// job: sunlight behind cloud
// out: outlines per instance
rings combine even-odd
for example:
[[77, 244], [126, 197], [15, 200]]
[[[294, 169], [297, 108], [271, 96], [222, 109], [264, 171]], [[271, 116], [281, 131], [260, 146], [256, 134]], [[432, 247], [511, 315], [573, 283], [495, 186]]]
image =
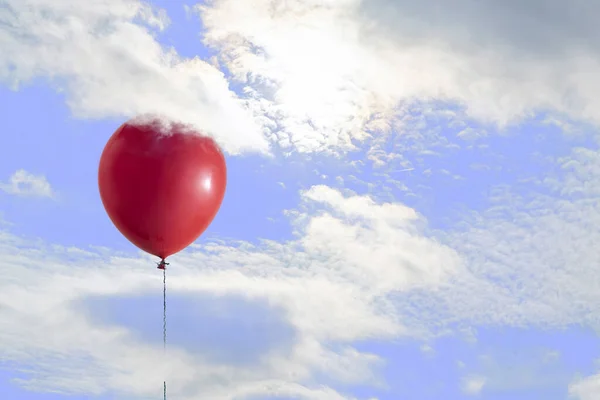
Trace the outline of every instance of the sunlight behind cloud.
[[[372, 2], [343, 0], [326, 2], [261, 0], [250, 3], [231, 0], [215, 0], [197, 7], [205, 32], [204, 41], [220, 53], [219, 58], [235, 80], [243, 84], [250, 110], [260, 116], [275, 141], [284, 148], [293, 148], [302, 152], [331, 151], [335, 153], [356, 149], [358, 144], [386, 133], [393, 122], [405, 114], [407, 105], [422, 102], [457, 104], [464, 120], [474, 119], [485, 124], [503, 128], [531, 117], [538, 111], [550, 111], [600, 123], [596, 93], [598, 84], [595, 72], [600, 64], [600, 52], [595, 47], [575, 46], [560, 48], [546, 54], [546, 48], [527, 47], [528, 43], [516, 37], [504, 19], [501, 25], [481, 25], [479, 21], [492, 19], [496, 15], [515, 15], [522, 10], [511, 2], [500, 6], [484, 1], [480, 7], [466, 1], [458, 7], [432, 0], [414, 6], [411, 2], [381, 0]], [[565, 29], [567, 40], [575, 40], [578, 19], [597, 36], [600, 31], [583, 13], [573, 13], [573, 19]], [[445, 13], [450, 15], [475, 14], [460, 26], [451, 18], [438, 18]], [[478, 35], [463, 34], [471, 26], [481, 31]], [[539, 33], [540, 37], [551, 34], [545, 31]], [[482, 38], [495, 45], [488, 47]], [[559, 16], [549, 12], [548, 19]]]

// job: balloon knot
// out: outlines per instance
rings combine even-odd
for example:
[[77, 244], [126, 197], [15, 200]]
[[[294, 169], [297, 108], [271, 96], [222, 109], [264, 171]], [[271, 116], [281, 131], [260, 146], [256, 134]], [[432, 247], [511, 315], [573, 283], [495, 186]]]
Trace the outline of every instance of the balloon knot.
[[158, 269], [165, 270], [167, 265], [169, 265], [169, 263], [166, 263], [165, 259], [162, 259], [158, 264]]

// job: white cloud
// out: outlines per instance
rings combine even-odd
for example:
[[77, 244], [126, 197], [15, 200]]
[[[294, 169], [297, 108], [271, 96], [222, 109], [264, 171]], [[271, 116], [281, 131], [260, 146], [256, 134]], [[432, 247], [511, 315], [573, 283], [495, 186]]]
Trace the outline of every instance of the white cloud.
[[281, 146], [296, 148], [301, 151], [353, 149], [356, 143], [392, 130], [403, 131], [403, 117], [415, 111], [405, 107], [407, 103], [448, 101], [465, 108], [465, 116], [501, 126], [532, 116], [540, 109], [600, 122], [600, 106], [598, 98], [600, 54], [597, 44], [600, 28], [591, 17], [598, 11], [591, 2], [537, 1], [530, 3], [483, 1], [475, 5], [470, 1], [451, 3], [438, 0], [416, 2], [399, 0], [339, 0], [321, 1], [299, 0], [287, 1], [263, 0], [248, 2], [233, 0], [214, 0], [198, 7], [206, 31], [205, 42], [219, 51], [221, 60], [236, 80], [245, 84], [249, 107], [264, 119]]
[[55, 195], [50, 184], [43, 175], [34, 175], [22, 169], [18, 170], [9, 178], [8, 182], [0, 182], [0, 189], [10, 194], [21, 196], [44, 197], [53, 198]]
[[486, 378], [479, 376], [468, 376], [463, 380], [462, 387], [463, 393], [474, 396], [480, 394], [486, 382]]
[[0, 281], [0, 355], [3, 360], [15, 362], [31, 371], [25, 386], [91, 394], [113, 389], [127, 396], [151, 395], [162, 381], [163, 373], [167, 374], [171, 392], [193, 400], [202, 388], [203, 397], [219, 400], [262, 394], [275, 394], [310, 399], [349, 399], [326, 386], [319, 388], [310, 383], [317, 373], [328, 378], [325, 382], [378, 383], [373, 368], [381, 363], [380, 357], [359, 351], [352, 346], [357, 340], [416, 335], [390, 303], [393, 293], [440, 285], [460, 268], [460, 259], [452, 250], [425, 236], [422, 231], [423, 222], [414, 211], [398, 203], [379, 204], [364, 196], [346, 196], [326, 186], [316, 186], [303, 193], [306, 211], [296, 213], [300, 238], [286, 243], [267, 241], [257, 246], [246, 243], [211, 243], [174, 257], [169, 272], [169, 295], [205, 293], [209, 296], [241, 296], [247, 299], [264, 299], [272, 306], [282, 310], [285, 320], [296, 332], [293, 343], [283, 351], [269, 352], [251, 366], [212, 362], [204, 357], [193, 356], [180, 348], [170, 348], [168, 362], [163, 362], [161, 348], [136, 339], [126, 327], [97, 325], [81, 310], [81, 301], [95, 295], [116, 296], [155, 293], [159, 298], [161, 281], [150, 258], [107, 257], [97, 253], [39, 243], [30, 243], [4, 232], [0, 241], [0, 269], [8, 278]]
[[573, 398], [579, 400], [596, 400], [600, 391], [600, 374], [582, 379], [578, 379], [569, 386], [569, 395]]
[[69, 106], [76, 116], [84, 118], [131, 117], [139, 114], [156, 113], [194, 125], [203, 131], [214, 135], [227, 151], [234, 153], [245, 150], [267, 151], [267, 143], [260, 129], [228, 86], [228, 82], [219, 70], [198, 58], [188, 59], [180, 57], [174, 50], [161, 47], [156, 38], [155, 30], [165, 29], [169, 22], [164, 12], [158, 12], [143, 2], [132, 0], [110, 0], [87, 2], [72, 0], [6, 0], [0, 11], [0, 22], [5, 27], [0, 33], [0, 47], [3, 55], [0, 61], [0, 80], [16, 87], [37, 77], [50, 78], [54, 86], [65, 92]]
[[427, 344], [423, 344], [422, 346], [421, 344], [420, 351], [422, 352], [426, 355], [430, 357], [434, 356], [435, 354], [435, 350], [431, 345]]
[[[520, 183], [509, 186], [496, 186], [490, 189], [490, 207], [482, 212], [468, 212], [462, 216], [460, 225], [450, 232], [439, 233], [442, 242], [452, 247], [463, 257], [466, 267], [438, 291], [402, 294], [396, 305], [402, 314], [414, 313], [420, 316], [415, 322], [405, 322], [413, 326], [420, 323], [427, 327], [440, 327], [440, 333], [450, 324], [457, 326], [509, 326], [527, 328], [564, 328], [572, 325], [589, 327], [597, 332], [600, 328], [600, 292], [599, 250], [597, 245], [600, 241], [600, 211], [598, 200], [600, 180], [600, 151], [580, 148], [573, 150], [569, 156], [556, 160], [556, 167], [545, 170], [543, 176], [529, 176]], [[559, 376], [549, 377], [547, 371], [537, 376], [524, 373], [524, 363], [511, 362], [511, 374], [497, 371], [488, 371], [489, 385], [524, 385], [530, 378], [540, 382], [558, 381]], [[596, 399], [600, 385], [600, 374], [575, 381], [570, 387], [570, 393], [576, 398], [586, 400]]]
[[600, 315], [596, 311], [600, 305], [600, 293], [596, 290], [600, 282], [598, 243], [600, 239], [600, 211], [597, 204], [597, 188], [600, 183], [600, 157], [595, 150], [574, 150], [572, 155], [560, 160], [561, 170], [512, 187], [499, 186], [490, 191], [492, 203], [488, 210], [464, 216], [463, 228], [447, 235], [447, 242], [465, 258], [469, 273], [457, 279], [457, 285], [439, 297], [458, 318], [464, 318], [484, 324], [499, 324], [515, 326], [566, 326], [570, 324], [585, 324], [596, 329], [600, 327]]
[[[375, 147], [368, 155], [378, 165], [395, 160], [393, 155], [379, 154], [381, 139], [391, 132], [411, 131], [407, 123], [417, 113], [439, 112], [439, 102], [450, 102], [463, 111], [445, 111], [503, 126], [531, 116], [538, 110], [556, 111], [550, 119], [560, 121], [563, 115], [599, 122], [598, 75], [600, 55], [596, 40], [600, 35], [600, 28], [588, 16], [595, 15], [593, 5], [580, 1], [576, 6], [564, 1], [536, 2], [529, 6], [513, 3], [485, 1], [476, 6], [466, 0], [453, 5], [437, 0], [429, 0], [418, 3], [386, 0], [274, 1], [215, 0], [197, 7], [205, 29], [204, 42], [218, 51], [220, 64], [214, 60], [186, 59], [159, 44], [154, 31], [168, 28], [168, 16], [136, 0], [108, 0], [92, 3], [73, 0], [10, 0], [0, 13], [0, 19], [7, 27], [0, 35], [4, 56], [0, 65], [0, 78], [15, 86], [39, 76], [53, 79], [53, 84], [66, 92], [73, 113], [81, 117], [131, 116], [142, 113], [156, 112], [188, 122], [215, 135], [230, 153], [254, 149], [266, 152], [269, 138], [287, 150], [338, 152], [355, 148], [358, 142], [367, 141]], [[244, 86], [240, 99], [230, 89], [219, 64]], [[474, 132], [463, 131], [462, 138], [473, 138]], [[560, 40], [556, 40], [556, 26], [560, 26]]]

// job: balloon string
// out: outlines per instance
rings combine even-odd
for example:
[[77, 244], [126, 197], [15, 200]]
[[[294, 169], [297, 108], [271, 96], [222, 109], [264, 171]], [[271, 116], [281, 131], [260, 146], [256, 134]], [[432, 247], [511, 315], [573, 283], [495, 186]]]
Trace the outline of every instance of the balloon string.
[[[166, 342], [167, 344], [166, 317], [167, 308], [166, 301], [166, 267], [163, 270], [163, 352], [166, 359]], [[166, 378], [163, 384], [163, 392], [164, 400], [167, 400], [166, 389]]]
[[[166, 354], [167, 332], [167, 320], [166, 318], [167, 314], [166, 291], [166, 266], [169, 265], [163, 258], [157, 267], [163, 270], [163, 355], [166, 360]], [[164, 400], [167, 400], [167, 396], [166, 391], [167, 390], [166, 383], [166, 378], [163, 384], [163, 396]]]

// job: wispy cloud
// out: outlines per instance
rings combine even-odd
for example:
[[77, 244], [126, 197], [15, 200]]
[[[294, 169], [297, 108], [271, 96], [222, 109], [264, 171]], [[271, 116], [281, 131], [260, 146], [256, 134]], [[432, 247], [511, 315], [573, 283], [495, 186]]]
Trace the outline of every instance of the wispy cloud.
[[468, 376], [463, 380], [462, 384], [462, 388], [463, 392], [469, 395], [475, 396], [480, 394], [485, 385], [486, 381], [485, 377], [479, 376]]
[[92, 394], [110, 390], [132, 395], [149, 395], [164, 373], [168, 375], [172, 393], [191, 399], [199, 394], [214, 399], [229, 399], [236, 396], [261, 395], [297, 396], [309, 399], [351, 399], [328, 388], [319, 389], [310, 383], [318, 375], [327, 387], [333, 382], [356, 384], [377, 381], [371, 368], [382, 362], [379, 357], [356, 349], [353, 343], [359, 340], [419, 334], [399, 316], [388, 297], [396, 292], [441, 285], [460, 265], [460, 260], [453, 251], [422, 234], [415, 211], [400, 204], [379, 204], [365, 196], [347, 196], [326, 186], [316, 186], [302, 194], [307, 210], [296, 213], [300, 238], [290, 242], [265, 241], [260, 245], [230, 242], [213, 242], [173, 257], [169, 278], [169, 296], [203, 294], [210, 297], [236, 296], [248, 299], [262, 299], [282, 311], [285, 321], [295, 332], [293, 341], [282, 350], [264, 353], [258, 362], [248, 365], [212, 362], [205, 357], [193, 357], [185, 348], [171, 347], [168, 363], [161, 362], [161, 347], [135, 339], [129, 327], [121, 325], [99, 325], [87, 316], [81, 300], [101, 296], [138, 296], [149, 292], [160, 293], [160, 280], [149, 258], [106, 257], [95, 252], [41, 243], [30, 243], [4, 232], [0, 244], [0, 269], [11, 278], [0, 282], [0, 301], [4, 311], [0, 313], [0, 352], [2, 359], [23, 365], [32, 373], [24, 379], [27, 385], [45, 389]]
[[11, 176], [7, 182], [0, 182], [0, 190], [13, 195], [21, 196], [54, 198], [55, 194], [50, 184], [47, 180], [45, 176], [32, 174], [22, 169], [18, 170]]

